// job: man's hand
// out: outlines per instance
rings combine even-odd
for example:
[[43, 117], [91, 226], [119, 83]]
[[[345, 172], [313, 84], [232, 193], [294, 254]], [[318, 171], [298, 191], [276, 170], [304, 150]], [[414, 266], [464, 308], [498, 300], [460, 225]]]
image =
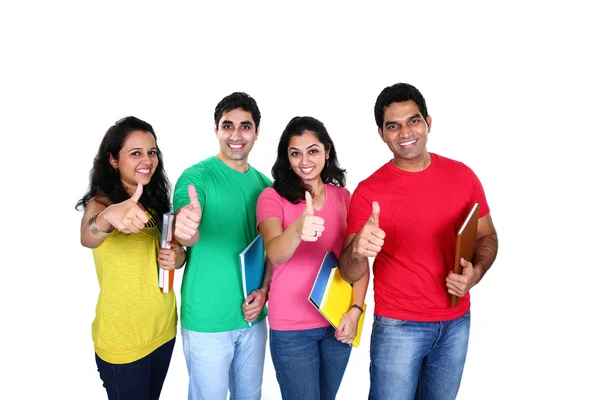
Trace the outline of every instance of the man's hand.
[[268, 293], [266, 288], [261, 288], [255, 290], [249, 294], [244, 301], [244, 303], [242, 306], [242, 310], [244, 315], [244, 319], [248, 322], [254, 322], [262, 310], [267, 300]]
[[186, 206], [181, 208], [176, 214], [174, 226], [174, 234], [177, 239], [189, 240], [198, 232], [198, 228], [202, 217], [202, 212], [195, 186], [189, 184], [188, 189], [188, 194], [191, 202]]
[[375, 257], [381, 250], [384, 244], [385, 232], [379, 228], [379, 220], [380, 208], [378, 202], [372, 202], [372, 214], [363, 227], [354, 238], [352, 242], [353, 249], [353, 253], [366, 257]]
[[450, 294], [462, 297], [476, 284], [481, 280], [482, 275], [479, 269], [474, 267], [471, 262], [466, 261], [463, 257], [460, 261], [463, 270], [462, 274], [457, 274], [451, 271], [446, 280], [446, 285]]

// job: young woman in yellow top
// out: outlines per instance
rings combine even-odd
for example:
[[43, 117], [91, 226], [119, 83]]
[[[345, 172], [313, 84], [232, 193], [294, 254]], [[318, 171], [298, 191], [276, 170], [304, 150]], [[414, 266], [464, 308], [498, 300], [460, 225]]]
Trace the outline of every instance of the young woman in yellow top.
[[158, 399], [166, 376], [174, 346], [177, 326], [176, 300], [173, 291], [165, 295], [158, 287], [158, 268], [168, 269], [179, 268], [185, 263], [185, 252], [173, 242], [172, 249], [160, 249], [162, 214], [170, 210], [169, 194], [170, 186], [164, 170], [161, 153], [156, 143], [156, 135], [151, 125], [135, 117], [127, 117], [118, 121], [106, 132], [94, 161], [88, 191], [78, 202], [76, 208], [85, 207], [81, 228], [81, 242], [84, 247], [92, 248], [100, 290], [92, 332], [97, 366], [109, 399]]

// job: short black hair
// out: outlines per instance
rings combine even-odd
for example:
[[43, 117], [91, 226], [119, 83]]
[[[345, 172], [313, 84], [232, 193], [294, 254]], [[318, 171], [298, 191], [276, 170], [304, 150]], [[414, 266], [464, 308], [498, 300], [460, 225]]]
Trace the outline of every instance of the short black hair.
[[232, 110], [239, 108], [251, 113], [256, 128], [258, 128], [260, 124], [261, 114], [256, 101], [249, 95], [243, 92], [235, 92], [223, 98], [216, 106], [214, 114], [215, 125], [218, 125], [223, 114]]
[[383, 129], [385, 107], [386, 107], [396, 102], [403, 102], [411, 100], [415, 102], [418, 107], [421, 114], [427, 122], [428, 113], [426, 103], [424, 97], [416, 87], [406, 83], [397, 83], [384, 89], [377, 98], [374, 109], [376, 123], [379, 128]]

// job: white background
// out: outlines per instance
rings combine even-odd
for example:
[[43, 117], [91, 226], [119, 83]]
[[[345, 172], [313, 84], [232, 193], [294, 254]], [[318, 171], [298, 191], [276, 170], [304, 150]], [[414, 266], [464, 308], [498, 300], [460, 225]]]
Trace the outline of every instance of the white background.
[[[22, 1], [0, 5], [0, 112], [3, 231], [3, 276], [0, 398], [103, 399], [105, 395], [95, 365], [90, 332], [98, 290], [91, 251], [79, 245], [80, 212], [74, 210], [75, 203], [85, 192], [93, 157], [107, 128], [121, 117], [132, 114], [154, 125], [170, 179], [174, 183], [184, 168], [218, 152], [212, 121], [215, 104], [232, 91], [246, 91], [257, 100], [263, 116], [259, 138], [249, 162], [269, 176], [278, 138], [288, 120], [297, 115], [309, 115], [323, 120], [335, 141], [351, 190], [392, 156], [377, 136], [372, 106], [383, 87], [402, 81], [414, 84], [424, 93], [433, 121], [428, 150], [465, 162], [479, 175], [485, 189], [501, 244], [497, 261], [482, 283], [472, 290], [472, 326], [470, 346], [459, 399], [600, 398], [597, 384], [599, 348], [595, 328], [598, 312], [598, 173], [597, 158], [599, 71], [597, 18], [586, 2], [390, 2], [290, 3], [216, 2], [208, 6], [177, 2], [103, 3]], [[337, 398], [366, 399], [367, 393], [371, 315], [366, 316], [363, 344], [353, 352]], [[187, 372], [179, 339], [163, 391], [163, 399], [184, 399], [187, 395]], [[270, 354], [266, 354], [263, 399], [280, 399]], [[176, 283], [178, 303], [181, 272]], [[371, 290], [366, 301], [373, 307]]]

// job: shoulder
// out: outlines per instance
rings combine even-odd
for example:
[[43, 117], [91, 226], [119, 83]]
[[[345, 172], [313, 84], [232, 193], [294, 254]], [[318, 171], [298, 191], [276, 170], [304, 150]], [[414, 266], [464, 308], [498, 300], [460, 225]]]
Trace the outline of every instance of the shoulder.
[[272, 186], [272, 182], [270, 178], [269, 178], [264, 174], [259, 171], [255, 168], [251, 166], [250, 167], [252, 171], [264, 187], [268, 187]]
[[259, 196], [258, 201], [259, 206], [266, 204], [283, 204], [284, 198], [272, 187], [268, 187], [263, 190]]
[[343, 198], [341, 199], [350, 198], [350, 195], [351, 197], [349, 190], [344, 187], [328, 184], [326, 185], [328, 193], [331, 193], [334, 197]]
[[446, 157], [433, 153], [430, 154], [434, 160], [442, 169], [450, 171], [454, 173], [470, 174], [475, 175], [472, 169], [468, 166], [462, 162]]

